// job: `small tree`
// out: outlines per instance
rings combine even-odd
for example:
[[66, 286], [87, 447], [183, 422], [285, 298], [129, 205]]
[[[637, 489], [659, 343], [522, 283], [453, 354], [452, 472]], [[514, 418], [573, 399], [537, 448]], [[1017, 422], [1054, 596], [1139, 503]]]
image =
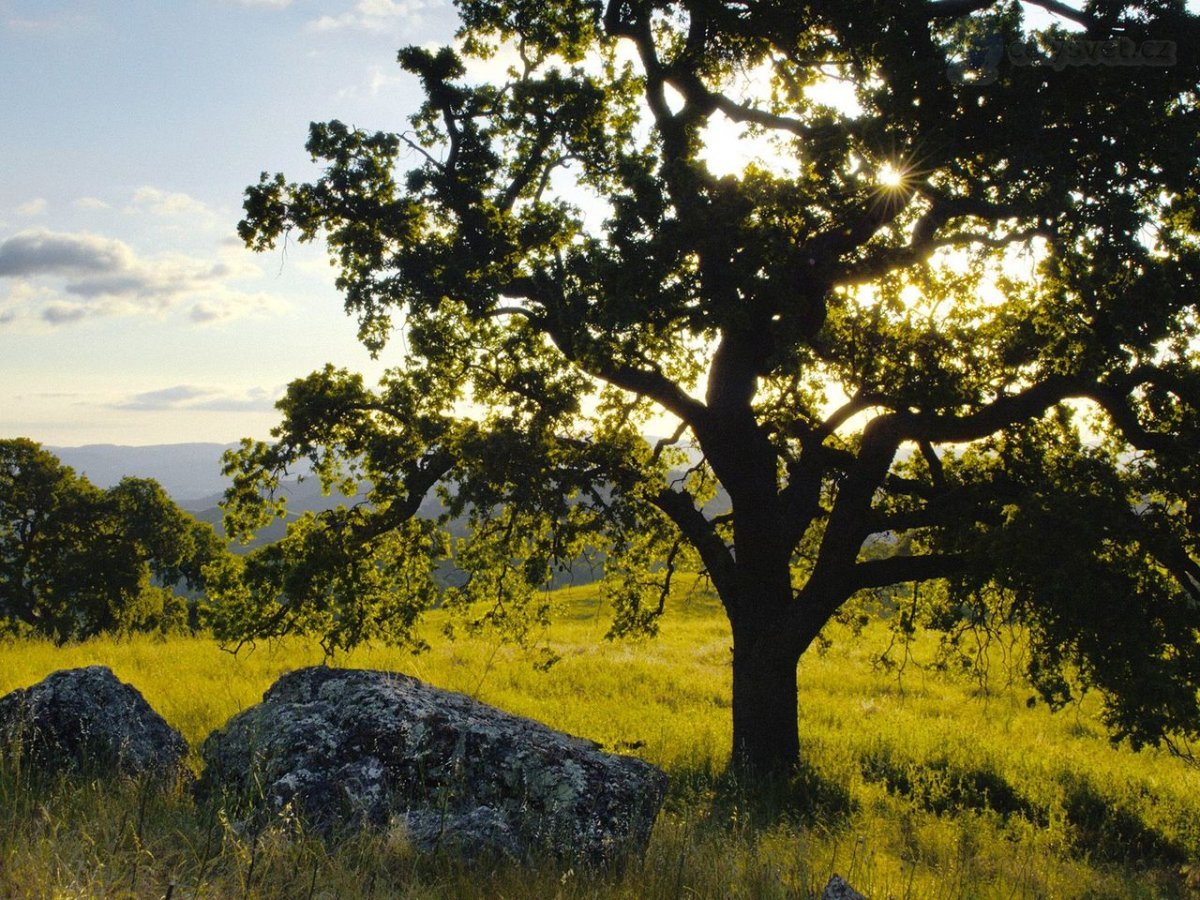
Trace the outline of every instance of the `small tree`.
[[[798, 759], [796, 663], [824, 626], [864, 589], [931, 580], [941, 586], [920, 618], [936, 623], [1019, 621], [1029, 626], [1031, 675], [1045, 699], [1059, 705], [1081, 686], [1102, 690], [1113, 734], [1141, 743], [1200, 731], [1200, 570], [1197, 566], [1197, 308], [1200, 261], [1198, 21], [1180, 2], [925, 0], [843, 3], [700, 0], [461, 0], [461, 50], [402, 49], [399, 63], [421, 81], [427, 99], [404, 133], [366, 133], [335, 122], [312, 125], [308, 148], [325, 171], [307, 185], [265, 174], [247, 193], [241, 237], [260, 251], [289, 236], [327, 240], [362, 341], [376, 354], [398, 332], [402, 350], [377, 389], [332, 367], [291, 385], [273, 445], [248, 442], [230, 461], [229, 527], [245, 532], [269, 519], [279, 475], [306, 457], [326, 484], [370, 482], [370, 504], [301, 520], [283, 543], [255, 554], [228, 590], [226, 633], [246, 637], [308, 629], [343, 647], [379, 633], [402, 642], [436, 593], [429, 570], [448, 547], [442, 524], [414, 516], [434, 488], [471, 524], [454, 557], [467, 582], [444, 597], [516, 632], [545, 614], [534, 589], [588, 547], [604, 552], [617, 630], [652, 627], [677, 567], [690, 559], [712, 580], [733, 628], [733, 746], [755, 771], [784, 770]], [[712, 128], [722, 124], [769, 148], [771, 160], [720, 176]], [[504, 83], [468, 84], [464, 58], [512, 57]], [[650, 445], [641, 434], [667, 417], [674, 436]], [[1037, 6], [1056, 23], [1034, 32], [1022, 16]], [[718, 484], [729, 496], [727, 513], [704, 506]], [[901, 535], [905, 553], [863, 552]], [[838, 102], [822, 101], [828, 83], [846, 87]]]
[[175, 505], [155, 481], [128, 477], [108, 490], [100, 490], [31, 440], [0, 440], [0, 624], [25, 629], [63, 641], [104, 632], [187, 625], [187, 603], [170, 589], [181, 582], [193, 589], [203, 586], [202, 568], [228, 553], [209, 525], [197, 521]]

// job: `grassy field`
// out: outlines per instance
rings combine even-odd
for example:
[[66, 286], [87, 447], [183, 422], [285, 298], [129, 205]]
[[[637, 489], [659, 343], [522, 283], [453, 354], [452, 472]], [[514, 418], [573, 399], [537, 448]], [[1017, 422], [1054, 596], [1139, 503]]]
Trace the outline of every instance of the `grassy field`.
[[[836, 871], [870, 897], [1200, 897], [1200, 772], [1165, 753], [1112, 748], [1088, 703], [1055, 715], [1027, 705], [1030, 689], [1008, 676], [999, 657], [986, 689], [975, 678], [934, 672], [921, 664], [933, 644], [920, 645], [901, 673], [874, 663], [889, 639], [885, 623], [873, 623], [860, 638], [835, 625], [828, 652], [807, 656], [800, 669], [804, 769], [794, 783], [753, 804], [721, 774], [729, 754], [730, 638], [714, 599], [698, 590], [679, 597], [655, 641], [604, 642], [607, 623], [589, 588], [557, 592], [562, 614], [547, 638], [562, 660], [546, 673], [534, 669], [535, 654], [483, 639], [433, 640], [434, 650], [418, 657], [382, 648], [359, 650], [334, 664], [400, 670], [657, 763], [672, 776], [672, 787], [646, 856], [618, 873], [574, 870], [547, 862], [532, 869], [414, 855], [395, 834], [373, 833], [330, 847], [311, 837], [270, 833], [252, 841], [215, 811], [196, 807], [186, 793], [133, 784], [66, 781], [35, 787], [0, 758], [0, 897], [565, 897], [809, 897]], [[321, 660], [319, 649], [295, 640], [231, 656], [201, 638], [98, 640], [62, 648], [39, 642], [0, 643], [0, 695], [58, 669], [102, 662], [136, 687], [196, 747], [210, 731], [256, 700], [282, 672]]]

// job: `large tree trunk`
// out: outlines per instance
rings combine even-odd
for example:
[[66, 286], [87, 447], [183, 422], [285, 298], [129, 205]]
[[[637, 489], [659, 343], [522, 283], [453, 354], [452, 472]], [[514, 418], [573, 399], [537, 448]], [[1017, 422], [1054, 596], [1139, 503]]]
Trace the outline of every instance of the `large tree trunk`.
[[732, 565], [722, 569], [714, 581], [722, 597], [733, 631], [733, 766], [754, 779], [787, 776], [799, 763], [797, 667], [800, 650], [794, 625], [795, 599], [790, 563], [796, 537], [785, 525], [790, 520], [779, 495], [779, 453], [755, 418], [751, 404], [764, 349], [758, 334], [725, 332], [714, 356], [706, 394], [709, 414], [696, 433], [712, 469], [729, 494], [732, 516]]
[[791, 649], [785, 635], [771, 629], [765, 622], [753, 622], [734, 629], [732, 710], [733, 714], [733, 765], [752, 777], [786, 776], [794, 770], [799, 761], [797, 669], [798, 658]]

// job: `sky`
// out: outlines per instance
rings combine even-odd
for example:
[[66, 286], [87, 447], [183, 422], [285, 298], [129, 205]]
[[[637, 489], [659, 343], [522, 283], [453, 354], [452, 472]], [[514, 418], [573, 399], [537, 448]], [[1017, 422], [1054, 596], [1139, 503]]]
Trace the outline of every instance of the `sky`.
[[243, 190], [264, 170], [307, 179], [317, 171], [303, 149], [310, 121], [337, 118], [362, 128], [400, 130], [420, 99], [417, 84], [394, 63], [402, 45], [450, 42], [457, 20], [449, 0], [0, 0], [0, 411], [0, 438], [23, 436], [52, 446], [111, 443], [128, 445], [265, 438], [279, 418], [272, 405], [288, 382], [330, 362], [374, 375], [399, 361], [394, 350], [373, 362], [355, 338], [355, 322], [344, 314], [322, 246], [290, 246], [283, 251], [252, 254], [236, 238]]
[[[0, 439], [22, 436], [56, 447], [100, 443], [131, 445], [266, 438], [279, 417], [273, 405], [289, 382], [331, 362], [374, 377], [403, 359], [395, 346], [374, 361], [356, 339], [356, 323], [344, 313], [323, 246], [305, 245], [254, 255], [235, 236], [243, 192], [264, 170], [307, 181], [317, 174], [304, 149], [309, 123], [337, 118], [361, 129], [401, 130], [421, 99], [417, 82], [394, 63], [399, 47], [451, 43], [458, 20], [450, 0], [0, 0]], [[713, 131], [709, 157], [713, 171], [738, 171], [758, 151], [732, 134]]]
[[[0, 438], [23, 436], [54, 447], [102, 443], [130, 445], [265, 438], [280, 418], [273, 405], [289, 382], [331, 362], [374, 377], [402, 360], [395, 346], [374, 361], [356, 339], [356, 323], [345, 314], [323, 246], [308, 245], [254, 255], [236, 237], [243, 192], [264, 170], [305, 181], [318, 173], [304, 149], [309, 123], [336, 118], [364, 129], [401, 130], [421, 99], [418, 83], [394, 62], [399, 47], [450, 43], [459, 21], [450, 0], [0, 0], [0, 429]], [[757, 151], [727, 139], [724, 162], [737, 171]], [[504, 62], [478, 63], [484, 77]]]

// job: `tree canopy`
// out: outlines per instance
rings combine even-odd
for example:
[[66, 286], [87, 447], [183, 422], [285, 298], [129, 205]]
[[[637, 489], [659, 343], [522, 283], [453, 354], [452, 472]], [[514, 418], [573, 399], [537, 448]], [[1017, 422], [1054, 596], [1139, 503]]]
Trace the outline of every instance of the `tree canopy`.
[[186, 628], [192, 623], [188, 602], [170, 590], [178, 585], [195, 590], [203, 586], [203, 567], [222, 558], [228, 552], [210, 527], [179, 509], [154, 480], [128, 477], [108, 490], [101, 490], [29, 439], [0, 440], [0, 629], [29, 631], [61, 641], [85, 638], [102, 632]]
[[[272, 444], [249, 442], [230, 461], [229, 527], [246, 532], [278, 513], [269, 488], [303, 459], [328, 483], [369, 481], [369, 503], [300, 521], [284, 542], [254, 555], [227, 585], [226, 633], [247, 637], [307, 629], [342, 647], [375, 635], [413, 641], [415, 616], [436, 599], [518, 634], [546, 612], [537, 587], [582, 552], [603, 554], [616, 631], [652, 627], [676, 569], [697, 566], [711, 579], [732, 625], [734, 748], [754, 769], [782, 769], [798, 758], [796, 662], [832, 618], [863, 590], [933, 581], [910, 620], [945, 627], [1020, 622], [1029, 628], [1031, 678], [1052, 705], [1089, 686], [1103, 692], [1114, 734], [1140, 743], [1200, 733], [1197, 299], [1200, 270], [1198, 19], [1180, 2], [925, 0], [849, 3], [712, 0], [458, 0], [463, 24], [456, 48], [400, 50], [399, 64], [421, 82], [426, 100], [404, 131], [370, 134], [335, 121], [312, 126], [307, 148], [323, 170], [310, 184], [267, 173], [247, 191], [241, 238], [260, 251], [288, 238], [326, 241], [362, 342], [397, 359], [377, 388], [331, 367], [290, 386]], [[467, 537], [451, 543], [441, 523], [413, 515], [433, 490], [471, 522]], [[440, 592], [430, 572], [451, 549], [466, 582]], [[511, 62], [504, 79], [470, 76], [477, 61]], [[726, 512], [705, 504], [720, 486], [730, 501]], [[731, 166], [743, 147], [759, 160]]]

